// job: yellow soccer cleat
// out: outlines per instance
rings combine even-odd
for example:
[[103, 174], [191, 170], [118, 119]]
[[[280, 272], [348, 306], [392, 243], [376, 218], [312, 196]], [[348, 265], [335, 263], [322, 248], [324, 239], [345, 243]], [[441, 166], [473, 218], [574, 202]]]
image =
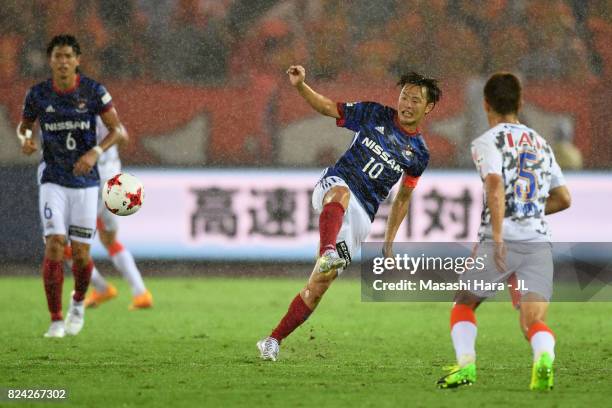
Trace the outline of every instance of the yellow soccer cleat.
[[153, 307], [153, 298], [150, 292], [147, 289], [143, 294], [137, 295], [133, 297], [132, 303], [129, 307], [129, 310], [133, 310], [144, 309]]
[[118, 293], [117, 289], [113, 285], [109, 283], [105, 292], [103, 293], [99, 292], [92, 288], [87, 294], [85, 299], [84, 304], [86, 308], [91, 308], [96, 307], [103, 303], [108, 301], [116, 297]]
[[552, 390], [554, 385], [553, 374], [553, 361], [549, 353], [544, 352], [534, 364], [532, 370], [532, 377], [530, 387], [531, 390], [544, 391]]

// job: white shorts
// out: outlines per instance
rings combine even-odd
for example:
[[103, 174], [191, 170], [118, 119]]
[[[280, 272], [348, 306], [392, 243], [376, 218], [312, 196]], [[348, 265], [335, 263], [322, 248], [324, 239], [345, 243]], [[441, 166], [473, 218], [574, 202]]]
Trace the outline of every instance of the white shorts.
[[[547, 242], [506, 242], [506, 272], [502, 273], [498, 271], [494, 261], [495, 255], [493, 242], [486, 241], [480, 244], [476, 256], [484, 258], [485, 269], [481, 271], [471, 270], [460, 276], [460, 280], [470, 282], [470, 287], [474, 287], [476, 282], [483, 282], [496, 284], [506, 282], [511, 275], [515, 274], [518, 281], [522, 281], [521, 297], [528, 293], [535, 293], [550, 301], [553, 291], [553, 272], [552, 245]], [[496, 290], [487, 290], [483, 288], [479, 290], [469, 290], [475, 295], [482, 298], [489, 298], [495, 296]]]
[[[355, 255], [359, 253], [361, 247], [361, 243], [366, 239], [369, 234], [372, 223], [368, 215], [351, 191], [348, 207], [344, 214], [343, 221], [340, 231], [337, 237], [336, 247], [339, 255], [347, 261], [347, 267]], [[312, 197], [312, 205], [316, 213], [321, 213], [323, 208], [323, 199], [326, 193], [334, 186], [341, 186], [348, 187], [344, 180], [336, 176], [322, 177], [315, 187]], [[338, 271], [339, 274], [343, 271]]]
[[39, 208], [44, 237], [51, 235], [66, 235], [68, 239], [84, 243], [91, 244], [95, 235], [98, 191], [98, 187], [76, 188], [69, 188], [51, 183], [44, 183], [39, 186]]

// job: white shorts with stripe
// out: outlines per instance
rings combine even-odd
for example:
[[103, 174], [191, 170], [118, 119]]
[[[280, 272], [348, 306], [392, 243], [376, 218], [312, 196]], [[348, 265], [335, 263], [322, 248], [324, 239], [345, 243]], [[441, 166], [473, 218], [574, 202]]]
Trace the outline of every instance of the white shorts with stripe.
[[73, 241], [91, 244], [94, 238], [96, 230], [97, 199], [99, 190], [97, 186], [84, 188], [70, 188], [51, 183], [44, 183], [39, 186], [39, 208], [44, 237], [51, 235], [62, 235]]
[[[347, 260], [347, 267], [355, 255], [359, 253], [361, 247], [361, 243], [366, 239], [369, 234], [371, 226], [371, 221], [368, 215], [359, 202], [355, 195], [351, 191], [348, 207], [344, 215], [342, 225], [336, 241], [336, 247], [339, 255]], [[325, 170], [323, 176], [316, 185], [312, 197], [312, 206], [317, 213], [321, 213], [323, 209], [323, 200], [327, 192], [334, 186], [342, 186], [350, 189], [344, 180], [336, 176], [324, 177]]]

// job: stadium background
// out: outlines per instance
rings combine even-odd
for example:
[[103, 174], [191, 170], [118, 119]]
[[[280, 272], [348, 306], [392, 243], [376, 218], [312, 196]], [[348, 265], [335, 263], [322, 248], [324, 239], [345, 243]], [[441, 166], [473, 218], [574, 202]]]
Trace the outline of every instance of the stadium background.
[[[431, 151], [430, 173], [439, 181], [433, 186], [423, 177], [422, 211], [411, 218], [422, 221], [421, 232], [404, 237], [410, 240], [472, 240], [481, 203], [469, 152], [469, 141], [487, 128], [481, 100], [482, 83], [491, 72], [502, 69], [520, 73], [525, 85], [525, 105], [521, 119], [539, 131], [554, 146], [559, 162], [580, 188], [578, 209], [557, 224], [566, 229], [579, 213], [585, 220], [576, 239], [562, 233], [561, 240], [589, 240], [588, 232], [603, 221], [609, 228], [610, 218], [598, 219], [604, 200], [592, 199], [596, 192], [610, 193], [609, 172], [612, 156], [609, 137], [612, 66], [610, 3], [605, 1], [439, 1], [235, 0], [81, 1], [3, 0], [0, 27], [0, 215], [0, 254], [7, 269], [8, 261], [37, 264], [42, 250], [36, 205], [35, 167], [38, 157], [22, 157], [14, 134], [26, 88], [49, 75], [44, 49], [49, 38], [70, 28], [83, 44], [82, 71], [106, 83], [132, 139], [122, 153], [123, 164], [137, 175], [146, 169], [148, 198], [142, 213], [133, 217], [119, 237], [130, 231], [138, 236], [139, 225], [152, 225], [166, 218], [163, 229], [190, 224], [201, 249], [167, 251], [163, 259], [209, 259], [204, 249], [233, 241], [242, 248], [256, 242], [269, 243], [265, 260], [309, 260], [305, 253], [316, 245], [316, 222], [308, 212], [308, 186], [315, 183], [318, 169], [332, 164], [350, 142], [351, 132], [335, 128], [333, 121], [314, 113], [289, 85], [284, 71], [289, 64], [300, 63], [307, 67], [307, 80], [314, 88], [336, 100], [374, 100], [395, 106], [397, 93], [394, 83], [400, 72], [413, 68], [439, 78], [445, 95], [423, 128]], [[270, 187], [263, 190], [250, 168], [266, 168]], [[215, 260], [241, 260], [240, 252], [228, 245]], [[135, 251], [136, 256], [155, 260], [158, 249], [153, 243], [149, 250]], [[158, 176], [170, 174], [167, 169], [174, 169], [175, 180], [158, 186]], [[163, 192], [174, 182], [190, 194]], [[306, 169], [299, 184], [287, 169]], [[221, 180], [239, 180], [236, 190], [226, 188]], [[301, 251], [292, 251], [286, 238], [302, 244]], [[609, 233], [599, 233], [594, 241], [611, 241]], [[235, 209], [247, 200], [260, 207]], [[459, 176], [456, 182], [445, 183], [445, 177]], [[457, 183], [471, 187], [452, 189]]]

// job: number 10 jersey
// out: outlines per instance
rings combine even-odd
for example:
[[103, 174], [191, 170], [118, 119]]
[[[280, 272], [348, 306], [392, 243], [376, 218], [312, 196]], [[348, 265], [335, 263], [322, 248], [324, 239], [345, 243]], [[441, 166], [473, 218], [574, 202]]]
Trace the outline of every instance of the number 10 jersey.
[[413, 188], [427, 166], [429, 159], [429, 151], [420, 132], [408, 133], [400, 126], [396, 110], [373, 102], [357, 102], [355, 103], [338, 103], [338, 110], [341, 116], [337, 121], [337, 125], [356, 132], [349, 148], [335, 164], [327, 170], [326, 176], [338, 176], [344, 180], [370, 217], [373, 220], [380, 204], [385, 200], [393, 186], [404, 176], [403, 184]]

